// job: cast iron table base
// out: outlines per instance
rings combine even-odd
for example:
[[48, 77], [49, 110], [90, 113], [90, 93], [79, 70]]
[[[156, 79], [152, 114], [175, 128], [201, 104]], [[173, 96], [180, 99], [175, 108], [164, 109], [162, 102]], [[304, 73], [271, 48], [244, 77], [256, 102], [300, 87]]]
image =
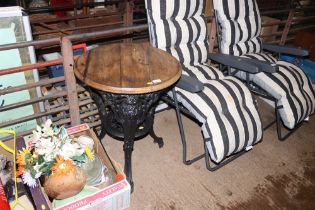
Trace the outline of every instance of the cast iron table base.
[[[104, 122], [109, 119], [117, 121], [122, 127], [123, 134], [118, 133], [116, 127], [119, 131], [119, 127], [113, 123], [107, 126], [106, 123], [102, 123], [102, 134], [106, 129], [106, 132], [111, 134], [119, 138], [123, 139], [124, 143], [123, 147], [125, 159], [124, 170], [127, 179], [131, 186], [131, 191], [133, 191], [132, 166], [131, 163], [132, 153], [135, 139], [143, 136], [149, 133], [152, 138], [154, 139], [154, 143], [158, 143], [160, 149], [164, 144], [162, 138], [156, 136], [153, 129], [154, 112], [157, 102], [161, 95], [161, 91], [151, 92], [153, 93], [137, 94], [115, 94], [102, 91], [97, 91], [100, 95], [102, 100], [96, 100], [96, 103], [102, 115]], [[145, 120], [146, 122], [143, 129], [139, 129], [139, 125], [141, 125]], [[95, 96], [96, 92], [91, 94]]]

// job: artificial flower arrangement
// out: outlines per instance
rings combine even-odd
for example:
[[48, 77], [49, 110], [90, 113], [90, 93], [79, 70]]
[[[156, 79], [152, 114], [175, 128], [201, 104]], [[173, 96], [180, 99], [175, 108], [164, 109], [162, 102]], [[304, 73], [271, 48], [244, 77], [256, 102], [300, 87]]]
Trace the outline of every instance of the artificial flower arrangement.
[[[93, 148], [94, 144], [93, 139], [86, 136], [75, 137], [67, 134], [66, 128], [62, 127], [52, 126], [52, 120], [47, 120], [42, 126], [38, 126], [33, 132], [32, 146], [25, 148], [18, 152], [16, 159], [18, 165], [17, 176], [21, 175], [23, 182], [30, 187], [38, 186], [36, 180], [40, 177], [46, 177], [44, 188], [47, 194], [51, 197], [61, 199], [71, 196], [80, 191], [84, 187], [86, 180], [86, 176], [80, 167], [85, 163], [94, 159], [94, 152]], [[60, 182], [61, 178], [68, 178], [69, 187], [71, 188], [70, 193], [63, 192], [63, 195], [59, 195], [59, 192], [54, 191], [63, 191], [67, 189], [64, 179], [59, 187], [57, 182]], [[73, 188], [78, 188], [75, 190], [71, 189]], [[62, 185], [64, 189], [61, 189]]]

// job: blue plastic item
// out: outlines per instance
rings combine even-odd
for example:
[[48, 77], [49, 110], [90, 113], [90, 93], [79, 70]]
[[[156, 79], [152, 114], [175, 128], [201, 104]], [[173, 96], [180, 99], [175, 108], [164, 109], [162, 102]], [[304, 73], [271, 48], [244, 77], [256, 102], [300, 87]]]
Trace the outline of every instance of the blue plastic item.
[[[64, 76], [64, 72], [63, 65], [61, 64], [57, 65], [56, 65], [48, 67], [47, 70], [49, 78], [53, 78], [57, 77]], [[60, 53], [49, 53], [51, 54], [46, 54], [46, 56], [44, 56], [45, 60], [51, 60], [59, 58], [61, 58], [61, 57]], [[80, 55], [84, 53], [84, 50], [82, 49], [74, 49], [73, 51], [73, 55]], [[58, 86], [60, 85], [64, 85], [66, 83], [62, 82], [58, 82], [54, 84]]]
[[312, 61], [308, 59], [298, 58], [294, 56], [286, 55], [281, 55], [280, 58], [280, 60], [289, 62], [294, 64], [298, 66], [308, 75], [311, 80], [314, 85], [315, 83], [315, 62]]
[[[57, 65], [56, 65], [48, 67], [47, 71], [48, 73], [49, 78], [53, 78], [57, 77], [64, 76], [64, 72], [63, 65], [61, 64]], [[63, 85], [65, 83], [63, 82], [59, 82], [55, 84], [59, 85]]]
[[315, 84], [315, 62], [312, 61], [307, 59], [304, 59], [302, 62], [301, 68], [302, 68], [305, 73], [309, 76], [313, 84]]

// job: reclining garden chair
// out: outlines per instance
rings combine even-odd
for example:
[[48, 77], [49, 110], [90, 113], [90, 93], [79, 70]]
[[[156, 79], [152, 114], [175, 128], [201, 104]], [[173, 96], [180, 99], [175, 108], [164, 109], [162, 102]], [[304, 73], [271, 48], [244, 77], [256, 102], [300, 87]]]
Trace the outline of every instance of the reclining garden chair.
[[[277, 123], [277, 131], [279, 140], [284, 140], [294, 132], [304, 121], [308, 120], [310, 115], [314, 113], [315, 105], [315, 93], [310, 80], [300, 68], [290, 63], [284, 61], [280, 61], [270, 53], [265, 53], [263, 50], [275, 53], [280, 53], [289, 54], [297, 56], [304, 56], [309, 53], [304, 50], [291, 47], [262, 44], [261, 40], [259, 37], [261, 30], [261, 21], [258, 6], [255, 0], [213, 0], [213, 4], [216, 18], [218, 35], [219, 49], [221, 53], [264, 61], [272, 65], [276, 65], [278, 69], [276, 73], [264, 72], [253, 74], [242, 71], [231, 71], [231, 73], [242, 80], [247, 82], [249, 88], [258, 95], [274, 102], [276, 120], [264, 128], [267, 128], [275, 122]], [[282, 125], [290, 130], [285, 135], [281, 129]]]
[[[156, 47], [168, 52], [173, 56], [178, 59], [182, 66], [183, 74], [176, 87], [171, 90], [165, 100], [175, 106], [183, 147], [183, 162], [188, 165], [200, 159], [205, 156], [207, 169], [211, 171], [218, 169], [247, 151], [262, 138], [262, 126], [260, 117], [253, 96], [247, 87], [237, 79], [231, 76], [226, 77], [217, 69], [207, 64], [208, 58], [208, 45], [206, 21], [204, 15], [204, 0], [145, 0], [146, 5], [151, 44]], [[181, 118], [180, 111], [185, 113], [197, 120], [201, 126], [202, 132], [204, 139], [204, 146], [205, 154], [201, 155], [190, 160], [186, 159], [186, 142]], [[244, 58], [241, 63], [236, 59], [231, 59], [228, 65], [234, 68], [241, 68], [252, 72], [259, 69], [250, 63], [244, 62], [252, 60]], [[216, 164], [213, 168], [210, 164], [211, 160]]]

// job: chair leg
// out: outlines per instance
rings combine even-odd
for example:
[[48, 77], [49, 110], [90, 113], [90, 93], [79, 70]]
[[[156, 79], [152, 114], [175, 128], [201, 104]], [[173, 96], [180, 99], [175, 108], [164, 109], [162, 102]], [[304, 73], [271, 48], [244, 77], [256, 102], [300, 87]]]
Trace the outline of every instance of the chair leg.
[[273, 101], [275, 105], [274, 104], [275, 110], [275, 120], [274, 120], [266, 126], [265, 125], [264, 130], [266, 130], [274, 124], [276, 123], [277, 133], [278, 138], [280, 141], [284, 141], [296, 131], [303, 123], [303, 121], [297, 124], [295, 127], [284, 134], [284, 130], [283, 132], [284, 127], [282, 122], [281, 119], [279, 111], [279, 109], [281, 108], [277, 107], [277, 101], [276, 99], [272, 99], [265, 97], [266, 98]]
[[[177, 99], [175, 88], [173, 88], [172, 91], [173, 96], [175, 104], [176, 115], [179, 127], [180, 133], [183, 149], [182, 153], [183, 161], [183, 162], [185, 165], [189, 165], [201, 159], [206, 155], [204, 154], [200, 154], [202, 155], [197, 156], [190, 160], [187, 160], [187, 149], [185, 135], [182, 120], [179, 105]], [[205, 153], [207, 153], [206, 151]]]
[[[241, 151], [238, 153], [234, 154], [219, 164], [216, 164], [212, 162], [210, 156], [208, 151], [207, 153], [207, 149], [206, 142], [204, 142], [205, 155], [206, 169], [212, 172], [217, 170], [224, 166], [233, 161], [247, 152], [246, 150]], [[211, 162], [210, 164], [211, 161], [214, 165], [215, 166], [211, 166]]]
[[177, 120], [178, 122], [183, 148], [183, 162], [185, 165], [189, 165], [205, 157], [206, 167], [209, 171], [215, 171], [236, 159], [248, 151], [244, 150], [238, 153], [233, 155], [224, 161], [219, 164], [212, 163], [216, 165], [215, 166], [211, 166], [210, 161], [211, 161], [210, 156], [204, 139], [204, 149], [205, 153], [195, 157], [191, 160], [187, 160], [187, 149], [185, 135], [181, 116], [179, 104], [178, 103], [175, 89], [173, 87], [172, 91], [175, 107]]
[[283, 129], [284, 129], [283, 125], [281, 121], [279, 110], [276, 108], [275, 107], [275, 112], [277, 124], [277, 132], [278, 138], [280, 141], [284, 141], [290, 136], [299, 128], [300, 128], [303, 123], [303, 121], [302, 121], [296, 125], [293, 129], [289, 130], [287, 133], [283, 134]]

